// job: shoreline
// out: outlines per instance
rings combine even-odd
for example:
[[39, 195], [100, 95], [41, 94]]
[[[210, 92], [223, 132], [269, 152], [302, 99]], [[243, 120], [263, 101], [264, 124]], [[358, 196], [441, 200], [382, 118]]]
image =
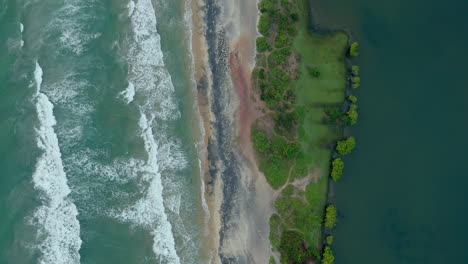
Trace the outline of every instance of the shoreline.
[[267, 263], [271, 254], [268, 236], [268, 219], [273, 210], [273, 191], [257, 168], [250, 138], [250, 125], [260, 114], [258, 106], [261, 101], [256, 99], [251, 87], [250, 74], [255, 65], [255, 42], [257, 35], [256, 25], [258, 18], [257, 1], [242, 0], [240, 4], [232, 3], [227, 0], [221, 0], [215, 3], [198, 0], [192, 2], [192, 49], [195, 68], [197, 107], [201, 117], [201, 126], [204, 130], [203, 144], [198, 147], [201, 160], [205, 195], [211, 216], [206, 226], [210, 233], [204, 233], [205, 245], [203, 252], [209, 263]]

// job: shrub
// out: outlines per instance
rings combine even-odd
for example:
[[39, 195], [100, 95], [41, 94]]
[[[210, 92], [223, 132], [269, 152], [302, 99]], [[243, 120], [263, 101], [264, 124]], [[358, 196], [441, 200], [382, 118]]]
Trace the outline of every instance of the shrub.
[[277, 1], [275, 0], [262, 0], [260, 4], [260, 11], [263, 13], [268, 11], [274, 9], [274, 3], [272, 3]]
[[351, 78], [352, 88], [358, 88], [360, 85], [360, 77], [356, 77], [358, 76], [354, 77]]
[[275, 47], [277, 48], [281, 48], [287, 46], [289, 41], [289, 38], [285, 31], [280, 31], [277, 36], [275, 40]]
[[353, 56], [357, 56], [360, 54], [357, 51], [359, 44], [358, 42], [353, 42], [350, 47], [349, 51], [349, 55], [355, 57]]
[[293, 231], [285, 231], [282, 235], [279, 250], [281, 254], [282, 261], [286, 263], [294, 262], [297, 263], [302, 263], [308, 255], [301, 234], [297, 232]]
[[265, 153], [270, 147], [270, 142], [265, 132], [257, 130], [254, 130], [252, 133], [253, 143], [254, 149], [261, 153]]
[[287, 31], [289, 35], [293, 37], [295, 36], [297, 31], [296, 24], [289, 24], [287, 27]]
[[258, 24], [258, 29], [259, 33], [267, 37], [270, 26], [270, 18], [268, 14], [267, 13], [263, 13], [260, 17]]
[[291, 133], [294, 127], [297, 123], [298, 117], [298, 115], [295, 110], [290, 112], [281, 112], [274, 115], [275, 125], [278, 133], [281, 134], [282, 132]]
[[326, 237], [326, 242], [328, 245], [332, 245], [334, 238], [334, 237], [330, 235]]
[[326, 207], [325, 223], [325, 227], [331, 229], [336, 226], [336, 221], [337, 213], [336, 209], [334, 205], [330, 205]]
[[345, 115], [344, 121], [348, 123], [349, 125], [353, 125], [357, 123], [358, 118], [357, 105], [355, 104], [351, 104], [350, 108], [346, 113], [346, 117]]
[[344, 155], [351, 153], [351, 152], [355, 147], [356, 141], [354, 137], [350, 137], [346, 139], [341, 141], [338, 141], [336, 148], [336, 150], [339, 154]]
[[270, 217], [269, 221], [270, 231], [269, 238], [270, 242], [274, 249], [275, 248], [279, 248], [280, 244], [280, 240], [279, 227], [281, 223], [281, 219], [279, 215], [275, 214], [274, 214]]
[[335, 259], [332, 251], [330, 247], [329, 246], [325, 246], [325, 247], [322, 260], [322, 264], [333, 264]]
[[298, 21], [299, 17], [297, 13], [295, 12], [290, 14], [290, 18], [295, 22]]
[[359, 66], [355, 65], [354, 64], [351, 68], [352, 74], [356, 76], [360, 74], [360, 70]]
[[358, 101], [357, 97], [353, 95], [349, 95], [348, 98], [349, 101], [353, 103], [356, 103]]
[[340, 108], [338, 107], [328, 107], [330, 108], [325, 109], [325, 113], [327, 116], [329, 121], [332, 122], [336, 121], [341, 115], [342, 114]]
[[259, 52], [263, 52], [271, 49], [271, 47], [268, 43], [265, 37], [260, 37], [256, 39], [256, 44], [258, 53]]
[[337, 181], [342, 175], [344, 167], [344, 162], [340, 159], [342, 158], [337, 158], [332, 161], [332, 163], [331, 178], [335, 181]]
[[320, 72], [318, 68], [319, 67], [313, 67], [309, 68], [309, 74], [312, 75], [312, 76], [317, 78], [320, 77]]

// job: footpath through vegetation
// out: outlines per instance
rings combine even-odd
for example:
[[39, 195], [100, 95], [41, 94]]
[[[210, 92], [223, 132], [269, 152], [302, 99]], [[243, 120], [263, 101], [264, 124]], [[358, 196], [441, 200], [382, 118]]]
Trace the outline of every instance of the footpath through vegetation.
[[[341, 140], [344, 126], [356, 124], [358, 116], [356, 96], [352, 95], [351, 89], [359, 87], [360, 83], [358, 66], [347, 67], [347, 56], [357, 56], [358, 42], [349, 45], [349, 38], [346, 32], [340, 31], [323, 33], [310, 30], [308, 14], [309, 7], [307, 0], [262, 0], [259, 5], [261, 13], [257, 29], [261, 35], [256, 41], [257, 49], [256, 66], [252, 75], [252, 83], [264, 103], [263, 116], [256, 120], [252, 128], [252, 139], [259, 167], [272, 187], [281, 193], [275, 204], [277, 212], [270, 217], [270, 241], [274, 252], [279, 253], [281, 263], [304, 263], [308, 260], [320, 260], [324, 263], [333, 263], [334, 259], [331, 247], [334, 238], [330, 235], [323, 238], [322, 229], [327, 235], [336, 224], [337, 211], [334, 205], [327, 205], [327, 195], [329, 176], [336, 182], [341, 176], [345, 165], [339, 155], [346, 155], [352, 151], [356, 143], [355, 139], [351, 137]], [[275, 263], [275, 259], [272, 255], [269, 263]]]

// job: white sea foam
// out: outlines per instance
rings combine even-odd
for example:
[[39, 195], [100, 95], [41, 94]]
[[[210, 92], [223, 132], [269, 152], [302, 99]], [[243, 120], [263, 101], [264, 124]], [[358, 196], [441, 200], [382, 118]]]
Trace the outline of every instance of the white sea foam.
[[127, 6], [128, 10], [128, 15], [129, 17], [132, 16], [133, 13], [135, 8], [135, 2], [131, 0], [128, 4]]
[[66, 0], [62, 0], [63, 6], [57, 10], [48, 26], [47, 26], [49, 33], [53, 32], [60, 35], [59, 39], [60, 43], [57, 50], [62, 52], [62, 50], [72, 52], [80, 56], [85, 50], [90, 41], [101, 36], [101, 33], [96, 31], [99, 27], [88, 27], [89, 23], [96, 23], [100, 17], [92, 12], [95, 8], [98, 2], [94, 1]]
[[37, 225], [40, 237], [44, 237], [38, 247], [41, 251], [42, 255], [40, 259], [41, 264], [67, 263], [71, 264], [80, 263], [80, 258], [79, 251], [82, 242], [79, 236], [80, 232], [80, 226], [77, 218], [78, 212], [76, 206], [69, 200], [68, 196], [70, 192], [67, 181], [62, 162], [58, 139], [55, 133], [54, 128], [56, 122], [53, 112], [53, 105], [44, 94], [40, 93], [43, 71], [37, 62], [34, 74], [37, 89], [35, 97], [36, 108], [38, 116], [39, 124], [36, 128], [37, 138], [37, 145], [43, 152], [37, 161], [35, 170], [32, 176], [34, 187], [39, 190], [41, 194], [42, 204], [35, 212], [31, 220], [32, 223]]
[[134, 86], [130, 81], [126, 89], [123, 91], [119, 93], [120, 98], [122, 98], [126, 104], [128, 104], [133, 101], [135, 94], [135, 88]]
[[175, 242], [172, 233], [172, 227], [166, 215], [162, 197], [163, 190], [157, 157], [158, 153], [158, 147], [154, 138], [151, 123], [152, 117], [149, 121], [145, 114], [141, 113], [139, 124], [141, 131], [144, 144], [148, 157], [146, 163], [141, 169], [143, 173], [143, 180], [148, 182], [149, 186], [143, 197], [134, 204], [125, 209], [117, 216], [123, 221], [128, 222], [150, 229], [153, 236], [153, 250], [159, 259], [166, 262], [177, 264], [180, 260], [175, 249]]
[[134, 84], [136, 92], [141, 94], [145, 97], [145, 101], [140, 103], [144, 114], [154, 113], [155, 118], [162, 120], [174, 120], [181, 117], [174, 100], [174, 89], [170, 75], [164, 66], [163, 55], [161, 49], [160, 36], [157, 31], [156, 26], [156, 18], [151, 0], [140, 0], [136, 2], [134, 12], [131, 19], [133, 30], [133, 39], [131, 42], [128, 56], [129, 64], [129, 76], [130, 82]]
[[179, 142], [170, 139], [166, 132], [167, 122], [181, 117], [174, 99], [174, 89], [170, 75], [165, 68], [159, 35], [156, 28], [156, 17], [151, 0], [138, 0], [128, 5], [131, 16], [131, 21], [133, 32], [132, 39], [129, 40], [129, 49], [127, 57], [129, 67], [128, 80], [133, 86], [126, 90], [125, 95], [138, 95], [136, 102], [140, 108], [141, 116], [139, 122], [142, 137], [147, 155], [147, 159], [144, 166], [139, 166], [140, 184], [145, 187], [141, 190], [142, 197], [133, 204], [125, 208], [115, 216], [124, 221], [149, 229], [153, 237], [153, 250], [158, 259], [165, 263], [180, 263], [180, 259], [177, 253], [172, 226], [166, 213], [166, 207], [169, 212], [180, 213], [180, 193], [164, 190], [162, 173], [172, 175], [166, 178], [177, 176], [167, 171], [180, 169], [187, 165], [185, 158], [179, 146]]
[[[22, 34], [24, 30], [24, 26], [21, 22], [20, 24], [20, 31]], [[23, 36], [22, 36], [20, 44], [22, 48], [24, 45], [24, 43]]]

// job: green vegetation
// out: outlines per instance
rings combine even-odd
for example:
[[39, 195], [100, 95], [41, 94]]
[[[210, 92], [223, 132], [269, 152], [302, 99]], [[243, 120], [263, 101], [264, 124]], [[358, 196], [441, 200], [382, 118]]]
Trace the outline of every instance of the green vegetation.
[[275, 214], [274, 214], [270, 217], [269, 222], [270, 228], [270, 232], [269, 236], [270, 242], [273, 248], [278, 249], [280, 245], [280, 232], [279, 228], [281, 223], [281, 219], [279, 215]]
[[360, 70], [359, 66], [355, 65], [354, 64], [351, 68], [352, 73], [354, 76], [358, 76], [360, 74]]
[[269, 260], [269, 264], [276, 264], [275, 260], [273, 256], [270, 256]]
[[318, 68], [319, 67], [313, 67], [309, 68], [309, 74], [313, 75], [312, 76], [317, 78], [320, 77], [320, 72]]
[[259, 37], [261, 38], [257, 38], [256, 41], [257, 51], [259, 52], [263, 52], [271, 49], [270, 45], [269, 45], [264, 37]]
[[290, 196], [294, 193], [294, 189], [295, 189], [293, 185], [289, 185], [282, 191], [282, 195], [285, 196]]
[[[261, 13], [258, 26], [258, 30], [263, 36], [256, 39], [257, 55], [257, 63], [252, 75], [252, 81], [266, 107], [263, 111], [265, 115], [257, 120], [252, 128], [251, 134], [259, 169], [263, 172], [269, 184], [275, 189], [283, 188], [280, 197], [274, 202], [278, 213], [271, 216], [269, 237], [273, 249], [281, 254], [281, 263], [301, 263], [311, 260], [320, 260], [323, 245], [322, 230], [323, 219], [327, 217], [325, 225], [330, 225], [329, 210], [334, 209], [336, 222], [336, 208], [326, 206], [329, 174], [335, 181], [340, 178], [344, 165], [341, 159], [331, 160], [333, 150], [331, 146], [343, 135], [343, 125], [351, 123], [354, 113], [350, 110], [344, 113], [345, 91], [349, 84], [347, 79], [350, 69], [346, 68], [345, 60], [348, 50], [348, 36], [343, 30], [325, 34], [309, 31], [307, 13], [301, 10], [308, 10], [308, 1], [278, 0], [261, 0], [259, 6]], [[291, 184], [295, 180], [309, 176], [308, 184], [304, 189], [296, 188]], [[346, 144], [338, 142], [336, 149], [339, 154], [353, 150], [348, 140]], [[347, 99], [354, 103], [357, 98], [351, 95]], [[351, 72], [359, 72], [359, 68], [352, 67]]]
[[335, 158], [332, 162], [331, 178], [335, 181], [337, 181], [342, 175], [344, 167], [344, 162], [340, 159], [342, 158]]
[[357, 51], [359, 44], [358, 42], [353, 42], [350, 47], [349, 51], [349, 55], [354, 57], [359, 55], [359, 53]]
[[258, 29], [259, 33], [265, 36], [268, 36], [268, 32], [270, 28], [270, 18], [268, 14], [269, 13], [263, 13], [260, 17], [258, 25]]
[[349, 125], [353, 125], [357, 123], [358, 117], [357, 107], [359, 107], [355, 104], [351, 104], [349, 109], [346, 113], [346, 114], [343, 118], [344, 121]]
[[356, 88], [360, 87], [360, 77], [354, 76], [356, 77], [351, 77], [352, 88]]
[[322, 260], [322, 264], [333, 264], [335, 259], [332, 251], [330, 247], [329, 246], [325, 246], [325, 247]]
[[331, 245], [332, 245], [334, 238], [334, 237], [330, 235], [326, 237], [326, 244]]
[[282, 236], [279, 251], [281, 254], [281, 263], [289, 263], [289, 261], [293, 261], [295, 263], [301, 263], [308, 257], [308, 253], [304, 244], [302, 237], [302, 235], [297, 232], [293, 231], [285, 231]]
[[331, 229], [335, 227], [336, 223], [337, 212], [335, 207], [334, 205], [330, 205], [326, 207], [325, 222], [325, 227]]
[[352, 95], [349, 95], [348, 98], [349, 101], [353, 103], [357, 103], [358, 100], [356, 96]]
[[356, 142], [354, 137], [350, 137], [344, 140], [338, 141], [336, 148], [336, 150], [339, 154], [344, 155], [351, 153], [352, 150], [354, 149]]

